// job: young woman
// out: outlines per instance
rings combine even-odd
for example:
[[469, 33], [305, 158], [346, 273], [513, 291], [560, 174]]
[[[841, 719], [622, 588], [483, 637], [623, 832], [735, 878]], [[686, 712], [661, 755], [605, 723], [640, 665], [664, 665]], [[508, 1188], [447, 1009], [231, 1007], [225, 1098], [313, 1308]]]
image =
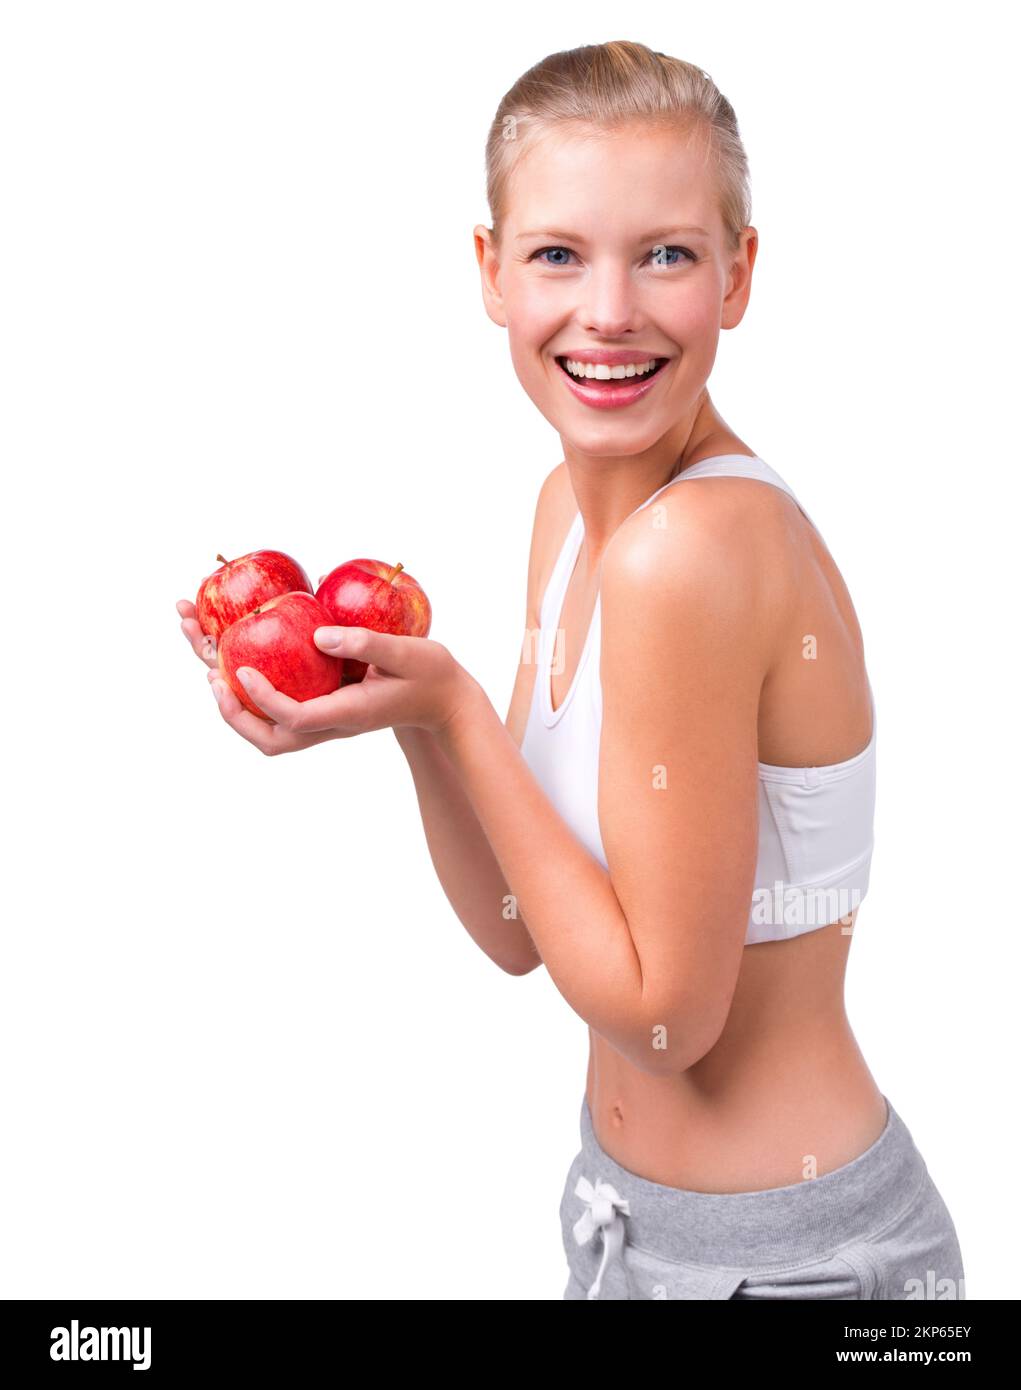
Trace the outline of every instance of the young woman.
[[515, 372], [534, 404], [559, 432], [564, 456], [539, 491], [528, 574], [526, 640], [505, 725], [477, 683], [441, 643], [347, 627], [318, 630], [321, 649], [372, 663], [364, 682], [298, 705], [253, 672], [247, 688], [273, 725], [246, 712], [220, 679], [189, 604], [179, 603], [185, 633], [206, 662], [223, 719], [269, 755], [389, 725], [410, 763], [431, 855], [451, 904], [479, 946], [504, 970], [522, 975], [541, 963], [591, 1032], [579, 1151], [562, 1190], [561, 1219], [570, 1273], [565, 1298], [899, 1299], [964, 1296], [961, 1254], [951, 1217], [904, 1122], [872, 1077], [845, 1016], [842, 985], [859, 903], [868, 886], [875, 789], [876, 721], [856, 612], [831, 553], [787, 484], [718, 414], [706, 389], [721, 331], [739, 325], [749, 299], [758, 236], [749, 223], [747, 164], [732, 107], [702, 70], [630, 42], [553, 54], [523, 76], [500, 103], [487, 146], [491, 227], [474, 231], [486, 312], [508, 332]]

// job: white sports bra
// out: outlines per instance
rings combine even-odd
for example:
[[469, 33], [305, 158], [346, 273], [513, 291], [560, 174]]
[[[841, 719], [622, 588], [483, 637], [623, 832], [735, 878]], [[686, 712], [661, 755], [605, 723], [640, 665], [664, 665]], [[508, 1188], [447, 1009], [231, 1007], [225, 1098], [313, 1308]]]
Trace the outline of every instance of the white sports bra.
[[[790, 938], [834, 922], [852, 912], [867, 892], [872, 854], [876, 775], [876, 710], [869, 681], [873, 728], [868, 745], [858, 754], [839, 763], [817, 767], [786, 767], [759, 763], [759, 828], [757, 866], [745, 944]], [[558, 709], [552, 709], [551, 664], [564, 597], [579, 553], [585, 527], [579, 510], [568, 532], [542, 600], [536, 679], [521, 752], [558, 812], [589, 851], [608, 869], [598, 821], [598, 771], [602, 710], [600, 678], [601, 608], [599, 593], [573, 681]], [[760, 457], [729, 453], [687, 467], [634, 510], [641, 510], [673, 484], [705, 476], [738, 476], [766, 482], [785, 491], [814, 526], [788, 484]]]

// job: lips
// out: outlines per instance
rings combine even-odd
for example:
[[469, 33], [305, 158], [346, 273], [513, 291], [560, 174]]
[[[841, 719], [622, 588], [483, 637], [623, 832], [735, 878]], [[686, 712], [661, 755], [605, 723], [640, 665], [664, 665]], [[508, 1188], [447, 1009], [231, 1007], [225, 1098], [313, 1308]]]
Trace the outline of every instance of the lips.
[[[655, 357], [650, 353], [648, 357], [643, 357], [642, 362], [653, 361], [657, 365], [639, 375], [633, 373], [624, 377], [579, 377], [567, 369], [568, 357], [556, 357], [555, 361], [564, 375], [579, 384], [587, 386], [618, 386], [637, 381], [649, 381], [668, 364], [670, 357]], [[612, 370], [619, 370], [626, 363], [620, 363], [613, 366], [607, 365]], [[592, 363], [593, 367], [600, 365], [596, 363]], [[577, 361], [572, 356], [570, 361]], [[589, 367], [588, 360], [584, 366]]]
[[[557, 367], [566, 387], [579, 402], [598, 409], [616, 409], [635, 403], [653, 389], [671, 359], [651, 356], [641, 356], [633, 352], [605, 353], [586, 352], [555, 357]], [[579, 359], [586, 372], [585, 377], [568, 370], [567, 362], [577, 366]], [[599, 370], [600, 376], [586, 374]], [[654, 363], [648, 370], [644, 369], [648, 362]], [[597, 355], [600, 360], [592, 362]]]

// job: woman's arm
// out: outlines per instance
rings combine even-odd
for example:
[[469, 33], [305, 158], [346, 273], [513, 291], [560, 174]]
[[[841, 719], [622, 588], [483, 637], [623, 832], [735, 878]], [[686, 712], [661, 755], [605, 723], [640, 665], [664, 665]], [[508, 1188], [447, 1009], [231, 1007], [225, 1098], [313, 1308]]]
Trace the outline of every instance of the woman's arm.
[[705, 1054], [722, 1031], [736, 984], [754, 881], [757, 840], [757, 710], [775, 625], [763, 594], [763, 521], [705, 494], [668, 500], [669, 527], [653, 528], [643, 512], [622, 525], [604, 554], [601, 573], [603, 719], [599, 814], [610, 873], [586, 850], [548, 799], [477, 683], [436, 737], [454, 767], [554, 983], [578, 1014], [643, 1071], [674, 1075]]
[[[433, 733], [421, 728], [404, 726], [393, 730], [411, 769], [429, 851], [440, 883], [458, 918], [481, 949], [508, 973], [521, 976], [542, 963], [507, 881], [456, 770]], [[507, 732], [519, 748], [523, 740], [536, 677], [535, 650], [538, 645], [529, 639], [539, 628], [538, 603], [546, 535], [551, 512], [558, 514], [557, 499], [551, 496], [558, 485], [562, 491], [564, 464], [560, 464], [546, 478], [538, 496], [533, 522], [527, 580], [525, 635], [506, 723]]]
[[430, 855], [442, 888], [459, 919], [480, 948], [509, 974], [525, 975], [541, 963], [498, 862], [454, 768], [435, 735], [421, 728], [406, 727], [393, 730], [411, 769]]
[[[414, 723], [415, 711], [403, 709], [399, 691], [412, 689], [412, 682], [382, 678], [380, 669], [371, 669], [361, 685], [301, 704], [282, 696], [256, 671], [253, 695], [271, 717], [268, 723], [246, 711], [220, 677], [214, 641], [201, 633], [192, 602], [182, 600], [177, 604], [185, 636], [207, 667], [211, 686], [224, 720], [262, 752], [272, 757], [371, 728], [392, 727], [411, 770], [432, 862], [452, 908], [477, 944], [510, 975], [526, 974], [542, 963], [500, 867], [457, 774], [431, 728]], [[557, 465], [544, 482], [536, 504], [529, 558], [526, 603], [526, 629], [506, 725], [517, 745], [523, 740], [535, 678], [534, 643], [529, 639], [538, 627], [537, 600], [549, 503], [557, 512], [556, 484], [563, 490], [564, 464]], [[446, 686], [450, 670], [469, 678], [442, 647], [425, 639], [387, 638], [383, 645], [393, 653], [411, 647], [424, 660], [415, 662], [420, 687], [427, 690], [438, 682]], [[349, 641], [360, 629], [317, 629], [316, 641], [345, 633]], [[364, 723], [353, 712], [363, 706]], [[323, 650], [333, 650], [328, 640]]]

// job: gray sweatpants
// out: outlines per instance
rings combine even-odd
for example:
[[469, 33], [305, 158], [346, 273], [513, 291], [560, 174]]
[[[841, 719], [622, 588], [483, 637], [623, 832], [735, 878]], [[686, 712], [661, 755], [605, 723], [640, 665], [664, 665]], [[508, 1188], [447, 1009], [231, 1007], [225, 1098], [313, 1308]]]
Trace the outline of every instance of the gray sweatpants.
[[965, 1298], [962, 1257], [952, 1218], [903, 1120], [887, 1098], [887, 1126], [869, 1149], [841, 1167], [795, 1185], [740, 1193], [705, 1193], [661, 1185], [632, 1174], [609, 1157], [595, 1139], [587, 1099], [581, 1103], [581, 1149], [569, 1168], [560, 1207], [562, 1234], [570, 1273], [564, 1299], [773, 1299], [896, 1300]]

